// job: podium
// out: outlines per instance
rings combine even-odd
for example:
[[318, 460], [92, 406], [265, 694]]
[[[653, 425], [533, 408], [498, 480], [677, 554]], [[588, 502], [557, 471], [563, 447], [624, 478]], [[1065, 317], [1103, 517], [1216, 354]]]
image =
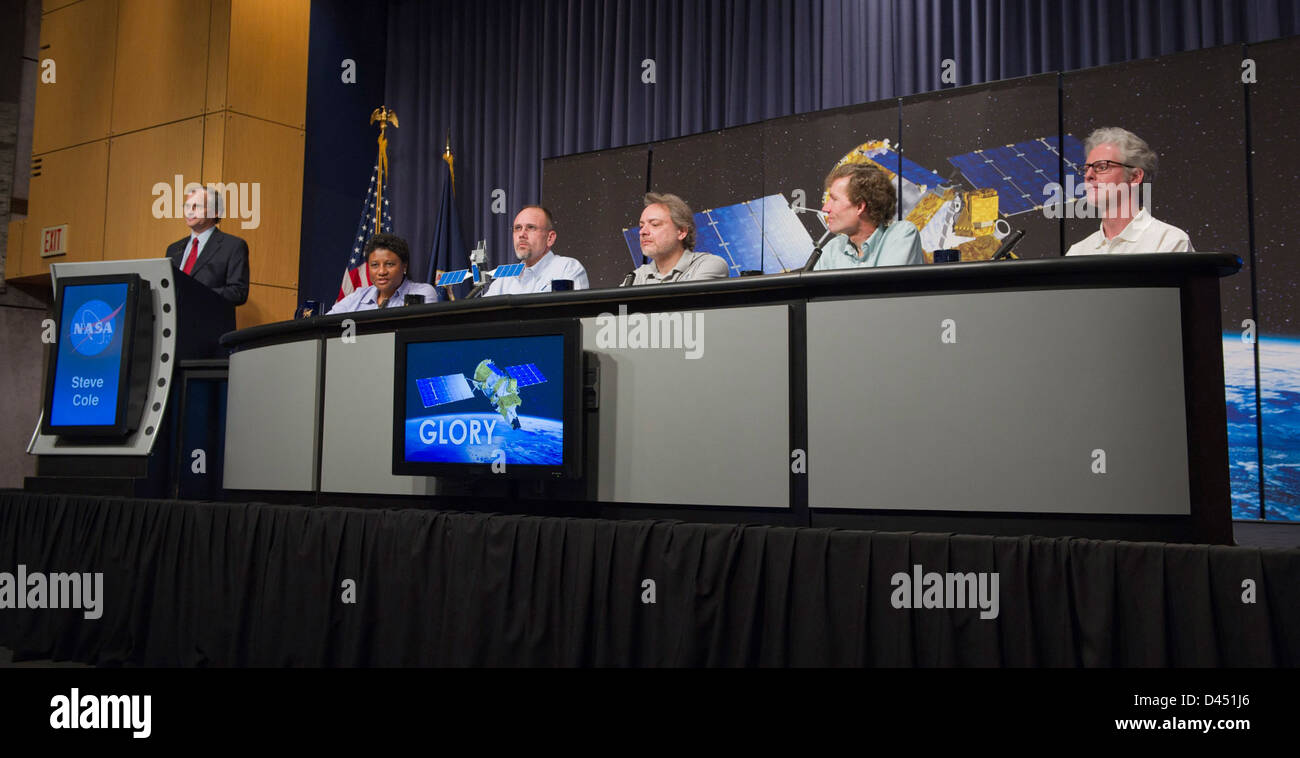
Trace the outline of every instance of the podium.
[[[37, 455], [37, 476], [26, 478], [24, 486], [28, 491], [147, 497], [165, 497], [175, 492], [174, 447], [181, 396], [178, 377], [189, 363], [200, 360], [207, 371], [221, 367], [212, 365], [213, 359], [225, 359], [218, 338], [235, 327], [234, 306], [212, 291], [175, 269], [167, 258], [137, 260], [52, 264], [50, 278], [57, 294], [61, 279], [128, 274], [138, 275], [145, 285], [140, 296], [150, 305], [143, 312], [152, 316], [152, 349], [147, 370], [147, 397], [134, 431], [124, 438], [97, 442], [88, 439], [70, 440], [42, 431], [42, 422], [51, 409], [43, 407], [27, 453]], [[47, 350], [45, 373], [49, 382], [57, 349], [57, 342]]]

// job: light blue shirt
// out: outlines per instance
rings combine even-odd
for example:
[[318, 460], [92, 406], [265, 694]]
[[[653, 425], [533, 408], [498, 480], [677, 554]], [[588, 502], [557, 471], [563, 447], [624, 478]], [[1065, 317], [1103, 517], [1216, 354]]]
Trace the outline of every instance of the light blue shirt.
[[194, 238], [198, 238], [198, 246], [197, 253], [195, 257], [195, 265], [196, 265], [204, 250], [208, 241], [211, 237], [216, 227], [215, 225], [198, 234], [191, 233], [191, 238], [186, 242], [186, 246], [183, 254], [181, 258], [181, 268], [183, 269], [194, 244]]
[[484, 296], [527, 294], [552, 291], [551, 282], [557, 279], [573, 281], [573, 290], [583, 290], [589, 288], [588, 276], [582, 264], [575, 259], [556, 255], [550, 250], [532, 266], [524, 269], [520, 276], [493, 280]]
[[[328, 314], [373, 310], [379, 309], [378, 300], [378, 287], [374, 284], [353, 292], [334, 304]], [[423, 295], [427, 304], [439, 300], [435, 286], [425, 283], [413, 282], [407, 277], [386, 303], [385, 308], [405, 305], [405, 296], [409, 294]]]
[[858, 251], [847, 235], [837, 235], [823, 247], [823, 253], [813, 270], [826, 270], [868, 267], [910, 265], [922, 265], [924, 261], [918, 230], [910, 221], [895, 221], [886, 227], [878, 227]]

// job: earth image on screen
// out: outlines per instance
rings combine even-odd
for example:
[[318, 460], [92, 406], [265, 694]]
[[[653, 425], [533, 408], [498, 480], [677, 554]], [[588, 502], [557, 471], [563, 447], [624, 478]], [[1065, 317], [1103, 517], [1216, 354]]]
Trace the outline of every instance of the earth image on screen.
[[[405, 433], [406, 460], [422, 462], [490, 464], [499, 461], [498, 450], [505, 452], [505, 464], [554, 466], [563, 464], [563, 426], [560, 420], [519, 415], [520, 429], [514, 429], [497, 413], [466, 413], [407, 419]], [[476, 444], [468, 435], [468, 430], [475, 428], [475, 421], [478, 429], [485, 430], [492, 424], [490, 442], [482, 432]]]
[[1256, 431], [1262, 431], [1265, 515], [1266, 519], [1300, 520], [1300, 340], [1262, 336], [1259, 340], [1259, 400], [1263, 423], [1257, 427], [1254, 346], [1243, 342], [1239, 333], [1225, 333], [1223, 341], [1233, 519], [1260, 519], [1260, 450]]

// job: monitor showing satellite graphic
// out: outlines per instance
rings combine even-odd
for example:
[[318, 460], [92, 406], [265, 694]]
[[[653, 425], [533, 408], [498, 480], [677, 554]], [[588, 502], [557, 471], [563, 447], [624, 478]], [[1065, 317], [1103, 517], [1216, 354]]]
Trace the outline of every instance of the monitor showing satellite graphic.
[[395, 474], [448, 476], [573, 477], [579, 473], [581, 379], [580, 325], [576, 320], [525, 324], [467, 326], [400, 332], [397, 337], [393, 464]]

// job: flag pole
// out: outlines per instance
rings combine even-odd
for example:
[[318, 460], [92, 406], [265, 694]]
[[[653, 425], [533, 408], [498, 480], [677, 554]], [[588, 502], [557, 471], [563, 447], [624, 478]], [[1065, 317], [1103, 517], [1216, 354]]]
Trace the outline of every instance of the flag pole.
[[443, 160], [448, 163], [453, 194], [455, 193], [454, 172], [454, 157], [452, 153], [450, 141], [450, 129], [448, 129], [446, 137], [445, 148], [443, 156]]
[[378, 122], [380, 127], [378, 139], [378, 172], [376, 194], [375, 221], [374, 234], [381, 233], [382, 204], [382, 189], [388, 172], [386, 127], [390, 124], [395, 128], [399, 126], [396, 113], [384, 105], [382, 105], [373, 111], [370, 120], [371, 125]]

